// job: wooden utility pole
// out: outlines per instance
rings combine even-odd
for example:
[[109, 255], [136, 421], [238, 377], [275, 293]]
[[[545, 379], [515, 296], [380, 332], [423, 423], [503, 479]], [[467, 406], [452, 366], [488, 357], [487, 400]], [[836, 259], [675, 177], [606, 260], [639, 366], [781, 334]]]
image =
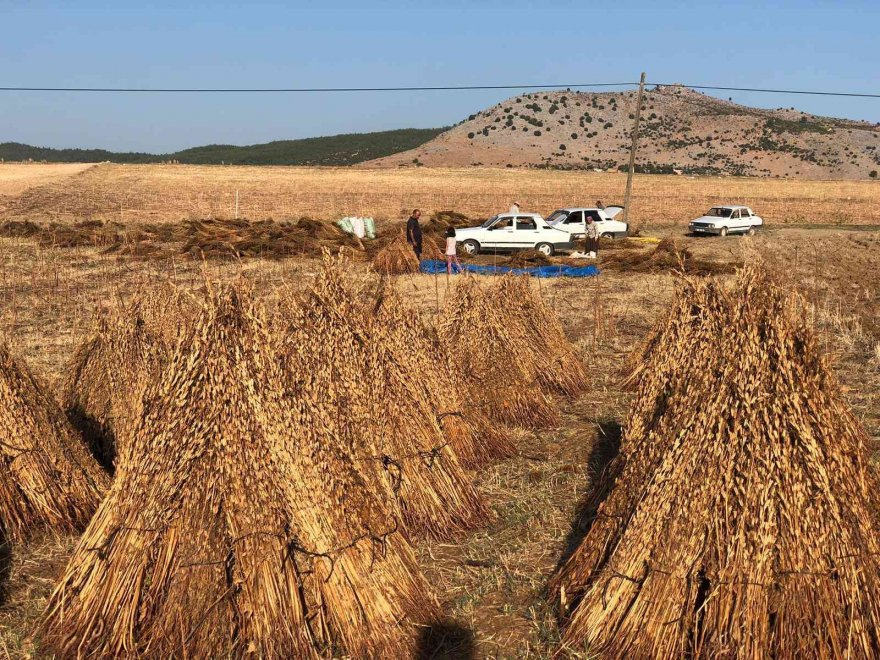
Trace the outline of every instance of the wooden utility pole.
[[637, 97], [637, 105], [635, 113], [634, 125], [632, 133], [632, 141], [631, 150], [629, 158], [629, 164], [623, 213], [623, 221], [628, 223], [631, 197], [632, 183], [634, 172], [634, 165], [637, 148], [639, 129], [640, 116], [643, 98], [644, 87], [646, 76], [645, 72], [642, 72]]

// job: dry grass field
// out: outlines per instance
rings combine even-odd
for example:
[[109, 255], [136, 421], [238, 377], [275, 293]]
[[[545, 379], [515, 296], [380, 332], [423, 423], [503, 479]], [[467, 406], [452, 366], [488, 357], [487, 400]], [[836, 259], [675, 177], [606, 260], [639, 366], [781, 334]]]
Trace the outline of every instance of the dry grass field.
[[[53, 172], [75, 173], [77, 166], [57, 166], [0, 164], [0, 219], [56, 220], [63, 221], [91, 219], [124, 222], [176, 222], [184, 219], [233, 218], [237, 190], [239, 198], [239, 217], [255, 220], [270, 218], [278, 220], [307, 216], [319, 219], [336, 219], [349, 215], [369, 215], [381, 220], [403, 218], [415, 206], [426, 212], [453, 209], [476, 219], [506, 210], [515, 199], [523, 209], [547, 214], [562, 206], [623, 203], [626, 176], [618, 173], [574, 172], [526, 169], [438, 168], [373, 169], [99, 164], [73, 176], [57, 177]], [[880, 183], [873, 181], [802, 181], [756, 178], [637, 175], [633, 190], [631, 221], [640, 226], [683, 224], [718, 203], [747, 203], [771, 224], [833, 224], [860, 225], [880, 223]], [[3, 180], [13, 180], [22, 169], [33, 175], [22, 180], [27, 187], [17, 196], [3, 196]]]
[[[667, 271], [636, 273], [621, 269], [587, 280], [550, 280], [531, 283], [561, 318], [567, 333], [587, 362], [593, 390], [575, 400], [562, 400], [563, 419], [556, 429], [516, 433], [517, 456], [473, 476], [497, 516], [492, 524], [445, 543], [420, 542], [417, 547], [420, 562], [452, 621], [439, 649], [426, 649], [426, 657], [549, 658], [560, 638], [556, 619], [546, 604], [544, 590], [552, 571], [584, 535], [578, 509], [595, 475], [614, 453], [631, 395], [619, 385], [627, 359], [671, 301], [677, 275]], [[114, 181], [121, 199], [143, 203], [155, 193], [154, 205], [131, 217], [174, 220], [167, 209], [174, 208], [182, 215], [220, 214], [221, 188], [237, 186], [254, 205], [244, 214], [309, 213], [326, 216], [347, 212], [396, 213], [397, 206], [452, 207], [478, 215], [515, 197], [526, 205], [558, 205], [559, 196], [583, 189], [607, 202], [623, 179], [615, 175], [576, 175], [542, 172], [355, 172], [311, 170], [273, 170], [265, 181], [251, 168], [204, 168], [100, 166], [80, 176], [41, 189], [76, 190], [93, 177]], [[315, 259], [202, 262], [165, 256], [149, 259], [107, 254], [95, 247], [43, 248], [30, 238], [1, 238], [0, 243], [0, 333], [43, 379], [57, 382], [73, 350], [86, 336], [94, 311], [116, 297], [130, 298], [167, 280], [195, 289], [208, 278], [225, 281], [244, 274], [268, 297], [279, 283], [305, 287], [320, 265]], [[673, 236], [698, 257], [718, 262], [742, 263], [763, 257], [786, 272], [810, 303], [811, 320], [821, 333], [824, 349], [833, 359], [847, 399], [875, 442], [880, 442], [880, 238], [877, 228], [805, 228], [776, 226], [752, 238], [688, 239], [674, 226], [654, 230], [658, 236]], [[13, 658], [40, 657], [29, 636], [74, 546], [75, 537], [61, 535], [41, 538], [13, 554], [9, 587], [0, 610], [0, 654]], [[774, 200], [779, 209], [831, 205], [822, 195], [850, 196], [861, 223], [868, 222], [877, 185], [846, 183], [743, 182], [736, 180], [691, 181], [664, 176], [640, 179], [664, 191], [671, 209], [708, 205], [711, 195], [735, 195], [762, 210]], [[399, 290], [433, 320], [451, 289], [446, 277], [399, 276]], [[77, 217], [88, 201], [73, 199], [52, 218]], [[374, 284], [377, 278], [365, 264], [354, 264], [350, 270], [357, 279]], [[699, 184], [705, 186], [680, 200], [674, 198]], [[272, 202], [272, 184], [280, 198]]]
[[95, 166], [91, 164], [43, 163], [0, 163], [0, 205], [4, 198], [12, 197], [20, 194], [32, 187], [48, 184], [83, 172]]
[[[544, 596], [547, 579], [584, 536], [580, 508], [598, 471], [614, 456], [631, 395], [620, 384], [629, 357], [670, 304], [677, 278], [668, 265], [644, 271], [609, 249], [600, 252], [601, 276], [587, 280], [545, 280], [530, 283], [562, 320], [567, 335], [586, 359], [592, 390], [574, 400], [559, 399], [563, 419], [554, 429], [515, 432], [516, 456], [472, 476], [496, 516], [491, 524], [443, 543], [419, 541], [416, 548], [421, 565], [451, 619], [446, 636], [425, 657], [547, 658], [553, 654], [560, 637], [557, 621]], [[239, 191], [241, 216], [253, 219], [311, 217], [330, 219], [354, 213], [379, 217], [381, 229], [416, 205], [429, 212], [451, 208], [477, 218], [506, 208], [514, 198], [527, 208], [546, 212], [565, 204], [620, 201], [626, 177], [617, 174], [511, 170], [400, 170], [101, 165], [91, 166], [0, 165], [0, 220], [70, 223], [90, 219], [110, 221], [126, 228], [233, 215], [235, 191]], [[697, 259], [723, 268], [765, 258], [806, 295], [811, 322], [819, 330], [824, 352], [832, 357], [846, 398], [876, 445], [880, 446], [880, 258], [880, 184], [865, 182], [804, 182], [754, 179], [639, 176], [636, 180], [632, 219], [656, 237], [672, 237]], [[45, 382], [58, 383], [73, 351], [88, 335], [95, 312], [113, 299], [131, 299], [169, 280], [188, 289], [245, 276], [263, 296], [273, 297], [279, 284], [305, 288], [321, 264], [313, 257], [264, 259], [258, 256], [202, 261], [170, 248], [138, 255], [80, 241], [40, 243], [36, 234], [7, 234], [0, 239], [0, 334]], [[76, 543], [73, 535], [46, 535], [13, 552], [8, 588], [0, 606], [0, 654], [12, 658], [41, 657], [30, 635]], [[711, 204], [736, 201], [751, 204], [771, 225], [753, 238], [685, 238], [682, 224]], [[454, 284], [442, 276], [408, 275], [396, 278], [401, 294], [433, 322]], [[354, 278], [374, 289], [378, 278], [362, 260], [348, 269]]]

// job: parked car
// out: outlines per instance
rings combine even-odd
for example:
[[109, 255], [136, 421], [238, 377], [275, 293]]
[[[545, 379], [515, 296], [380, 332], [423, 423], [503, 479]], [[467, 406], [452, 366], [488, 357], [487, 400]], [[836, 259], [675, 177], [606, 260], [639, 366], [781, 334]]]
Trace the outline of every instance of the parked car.
[[614, 219], [624, 208], [617, 206], [610, 206], [602, 209], [598, 208], [586, 208], [582, 207], [556, 210], [546, 219], [549, 225], [568, 231], [575, 240], [583, 238], [585, 232], [586, 218], [591, 217], [597, 226], [600, 237], [612, 238], [628, 235], [628, 224]]
[[541, 215], [530, 213], [503, 213], [490, 218], [478, 227], [456, 229], [456, 236], [464, 252], [473, 256], [483, 251], [512, 251], [526, 249], [535, 249], [547, 256], [551, 256], [557, 251], [574, 249], [571, 234], [562, 230], [549, 226]]
[[726, 236], [730, 233], [740, 233], [753, 236], [759, 228], [763, 227], [763, 220], [748, 207], [739, 205], [719, 206], [713, 207], [704, 215], [692, 221], [688, 226], [692, 234], [710, 234]]

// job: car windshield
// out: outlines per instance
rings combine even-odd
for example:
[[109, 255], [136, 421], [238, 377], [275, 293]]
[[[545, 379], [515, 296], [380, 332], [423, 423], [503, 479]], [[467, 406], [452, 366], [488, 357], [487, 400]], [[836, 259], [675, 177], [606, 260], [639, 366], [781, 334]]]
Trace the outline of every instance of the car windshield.
[[487, 220], [480, 226], [483, 228], [488, 228], [494, 223], [495, 223], [499, 216], [497, 215], [491, 217]]
[[556, 210], [547, 218], [546, 222], [552, 225], [562, 221], [568, 214], [568, 212], [564, 210]]
[[708, 216], [717, 217], [729, 218], [732, 213], [732, 209], [723, 207], [712, 207], [706, 215]]

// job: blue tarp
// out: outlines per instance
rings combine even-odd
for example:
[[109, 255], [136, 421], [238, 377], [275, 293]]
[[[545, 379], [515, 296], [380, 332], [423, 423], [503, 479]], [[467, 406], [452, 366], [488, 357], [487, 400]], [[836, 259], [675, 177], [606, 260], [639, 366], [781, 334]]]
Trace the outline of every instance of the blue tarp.
[[[543, 278], [556, 277], [591, 277], [599, 274], [598, 266], [592, 265], [578, 266], [552, 265], [518, 268], [507, 266], [494, 266], [465, 263], [460, 270], [454, 263], [452, 268], [455, 274], [461, 271], [478, 274], [496, 275], [510, 273]], [[446, 262], [437, 260], [421, 260], [420, 271], [427, 274], [446, 274]]]

